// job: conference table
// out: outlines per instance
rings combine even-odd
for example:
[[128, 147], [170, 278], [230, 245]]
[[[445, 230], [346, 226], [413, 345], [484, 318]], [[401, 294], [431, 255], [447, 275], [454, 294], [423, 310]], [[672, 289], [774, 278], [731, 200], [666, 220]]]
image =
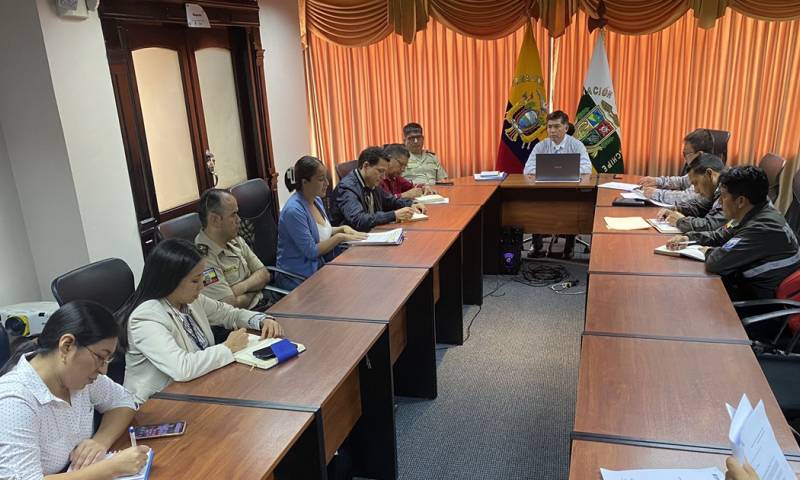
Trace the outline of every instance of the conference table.
[[745, 332], [718, 276], [706, 274], [703, 262], [653, 253], [670, 238], [653, 230], [609, 231], [603, 217], [651, 217], [658, 208], [610, 206], [621, 191], [597, 187], [607, 181], [637, 183], [638, 176], [584, 175], [579, 183], [538, 183], [534, 176], [510, 175], [504, 181], [477, 181], [470, 177], [454, 179], [451, 186], [436, 186], [449, 203], [429, 206], [429, 220], [402, 225], [406, 238], [399, 246], [359, 246], [349, 248], [270, 308], [290, 339], [306, 345], [306, 352], [267, 371], [234, 363], [192, 381], [172, 383], [137, 412], [136, 424], [186, 420], [188, 429], [183, 436], [145, 441], [157, 451], [152, 478], [209, 477], [296, 479], [326, 478], [325, 467], [344, 444], [351, 450], [354, 473], [359, 477], [395, 480], [398, 474], [394, 416], [394, 394], [435, 398], [437, 393], [435, 342], [463, 344], [462, 303], [482, 302], [481, 274], [498, 271], [500, 226], [521, 226], [529, 233], [593, 233], [574, 425], [571, 437], [570, 479], [599, 478], [599, 468], [620, 469], [723, 466], [729, 451], [726, 402], [736, 404], [744, 392], [755, 402], [763, 400], [777, 440], [796, 470], [799, 449], [752, 351]]
[[433, 274], [427, 269], [415, 268], [365, 267], [331, 264], [324, 267], [271, 307], [266, 311], [271, 315], [341, 321], [370, 322], [388, 325], [390, 357], [394, 372], [394, 391], [397, 395], [432, 398], [437, 396], [435, 311], [433, 295]]
[[325, 464], [329, 463], [337, 449], [349, 438], [356, 474], [367, 478], [394, 479], [397, 473], [393, 394], [388, 332], [385, 324], [337, 321], [303, 318], [276, 317], [285, 330], [286, 337], [305, 346], [307, 350], [284, 364], [268, 370], [263, 370], [234, 363], [187, 382], [174, 382], [154, 397], [163, 399], [304, 412], [313, 413], [321, 433]]
[[[141, 406], [134, 419], [133, 425], [150, 425], [183, 421], [186, 425], [184, 435], [140, 440], [139, 444], [151, 447], [155, 455], [149, 478], [153, 480], [167, 480], [179, 478], [217, 478], [289, 480], [326, 478], [322, 446], [313, 413], [307, 412], [207, 403], [152, 399]], [[127, 432], [112, 445], [112, 450], [121, 450], [131, 446]]]
[[403, 242], [396, 246], [357, 246], [349, 248], [335, 258], [329, 265], [345, 265], [367, 267], [422, 268], [431, 272], [435, 311], [436, 337], [438, 342], [459, 345], [463, 343], [463, 313], [462, 258], [461, 235], [459, 231], [445, 230], [428, 231], [424, 230], [410, 230], [405, 233]]
[[420, 221], [394, 223], [378, 226], [374, 230], [378, 231], [402, 228], [406, 231], [450, 231], [459, 232], [461, 247], [462, 282], [463, 302], [470, 305], [482, 305], [483, 299], [483, 216], [480, 206], [463, 204], [432, 204], [427, 206], [428, 218]]

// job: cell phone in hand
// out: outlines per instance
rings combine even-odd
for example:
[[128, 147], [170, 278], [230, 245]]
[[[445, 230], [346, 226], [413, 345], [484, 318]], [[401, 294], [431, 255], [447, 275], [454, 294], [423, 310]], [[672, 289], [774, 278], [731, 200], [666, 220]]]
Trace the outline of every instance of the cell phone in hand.
[[144, 439], [156, 438], [182, 435], [185, 431], [186, 425], [186, 421], [179, 421], [175, 422], [134, 426], [134, 435], [137, 440]]

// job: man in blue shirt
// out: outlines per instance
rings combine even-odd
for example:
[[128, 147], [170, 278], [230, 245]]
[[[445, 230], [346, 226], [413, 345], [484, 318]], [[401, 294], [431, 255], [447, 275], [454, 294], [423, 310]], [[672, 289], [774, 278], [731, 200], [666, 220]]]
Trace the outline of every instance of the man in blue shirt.
[[397, 198], [380, 187], [380, 183], [385, 177], [389, 162], [389, 158], [381, 147], [370, 147], [361, 152], [358, 159], [358, 167], [341, 180], [334, 191], [334, 201], [331, 211], [331, 223], [336, 226], [341, 225], [348, 225], [358, 231], [367, 232], [377, 225], [410, 220], [415, 212], [426, 213], [424, 205], [414, 204], [412, 199]]
[[567, 133], [569, 122], [567, 114], [560, 110], [549, 113], [547, 117], [547, 127], [548, 137], [535, 145], [525, 165], [523, 173], [526, 175], [536, 175], [536, 158], [538, 154], [578, 153], [580, 156], [580, 174], [587, 174], [592, 173], [592, 165], [588, 153], [584, 144]]
[[[580, 174], [592, 174], [592, 165], [588, 153], [584, 144], [567, 133], [569, 122], [567, 114], [562, 111], [558, 110], [547, 115], [547, 127], [548, 137], [535, 145], [526, 163], [523, 171], [524, 175], [536, 175], [536, 159], [538, 154], [578, 153], [580, 157]], [[530, 258], [542, 255], [543, 244], [542, 235], [535, 232], [532, 236], [533, 251], [529, 253]], [[570, 235], [566, 237], [563, 257], [567, 258], [571, 257], [575, 241], [575, 235]]]

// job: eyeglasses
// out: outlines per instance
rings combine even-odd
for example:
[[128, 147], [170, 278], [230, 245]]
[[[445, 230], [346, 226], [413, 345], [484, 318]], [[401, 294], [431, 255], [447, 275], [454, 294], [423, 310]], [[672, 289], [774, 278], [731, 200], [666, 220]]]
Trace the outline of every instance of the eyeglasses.
[[115, 355], [113, 354], [106, 358], [98, 354], [88, 347], [84, 347], [95, 357], [95, 361], [98, 367], [103, 366], [107, 366], [115, 360]]

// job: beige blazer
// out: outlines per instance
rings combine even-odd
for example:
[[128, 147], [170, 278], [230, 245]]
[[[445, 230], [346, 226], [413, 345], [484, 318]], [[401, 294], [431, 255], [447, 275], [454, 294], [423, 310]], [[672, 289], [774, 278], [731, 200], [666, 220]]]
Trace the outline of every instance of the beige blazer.
[[128, 324], [127, 334], [129, 345], [127, 353], [124, 385], [133, 395], [138, 403], [144, 403], [151, 395], [162, 390], [173, 381], [183, 382], [192, 380], [235, 361], [232, 352], [224, 345], [215, 345], [211, 325], [217, 325], [229, 328], [248, 328], [248, 320], [254, 316], [264, 314], [236, 308], [201, 295], [188, 306], [194, 318], [209, 341], [210, 346], [201, 351], [184, 329], [180, 316], [173, 311], [164, 299], [147, 301], [138, 306], [131, 314]]

